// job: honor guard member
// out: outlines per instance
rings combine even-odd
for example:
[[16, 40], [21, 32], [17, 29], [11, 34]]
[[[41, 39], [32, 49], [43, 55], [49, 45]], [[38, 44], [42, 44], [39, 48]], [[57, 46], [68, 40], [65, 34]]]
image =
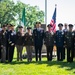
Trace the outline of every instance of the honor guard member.
[[26, 48], [27, 54], [27, 58], [28, 62], [31, 62], [32, 60], [32, 47], [34, 44], [33, 38], [31, 30], [31, 27], [27, 27], [27, 31], [24, 36], [24, 40]]
[[8, 57], [8, 62], [12, 62], [13, 58], [14, 50], [16, 38], [16, 33], [14, 29], [14, 25], [11, 25], [11, 32], [9, 41], [10, 47], [9, 51], [8, 54], [9, 52]]
[[69, 31], [68, 29], [67, 33], [65, 37], [67, 39], [65, 39], [67, 47], [67, 62], [73, 62], [73, 54], [74, 50], [73, 47], [74, 41], [73, 43], [74, 36], [74, 32], [72, 31], [73, 29], [73, 25], [71, 24], [69, 24]]
[[47, 51], [47, 60], [50, 61], [52, 60], [52, 55], [54, 43], [54, 33], [51, 31], [52, 25], [48, 24], [47, 27], [48, 27], [48, 31], [45, 32], [44, 39]]
[[16, 42], [17, 54], [17, 61], [20, 61], [18, 60], [22, 61], [22, 57], [23, 45], [24, 40], [23, 39], [23, 27], [21, 26], [18, 27], [18, 32], [16, 34]]
[[41, 52], [43, 43], [44, 33], [43, 27], [42, 29], [41, 27], [41, 23], [40, 22], [36, 22], [36, 27], [33, 31], [34, 44], [35, 50], [36, 61], [38, 61], [38, 52], [39, 54], [39, 61], [41, 61]]
[[6, 34], [7, 36], [6, 30], [6, 26], [4, 24], [2, 27], [2, 30], [0, 34], [1, 38], [1, 62], [5, 63], [6, 61]]
[[7, 32], [6, 42], [7, 40], [6, 44], [7, 42], [6, 47], [6, 60], [8, 60], [8, 53], [10, 46], [9, 40], [10, 40], [11, 28], [11, 24], [7, 24], [6, 26], [7, 26], [6, 32]]
[[[68, 28], [68, 24], [66, 22], [64, 25], [64, 29], [63, 30], [65, 36], [68, 30], [67, 26]], [[65, 47], [64, 45], [63, 52], [63, 59], [65, 59]]]
[[[1, 36], [0, 37], [0, 61], [1, 59]], [[2, 28], [0, 28], [0, 34], [1, 34]]]
[[56, 31], [55, 36], [55, 42], [57, 49], [57, 61], [63, 61], [63, 53], [64, 41], [64, 33], [62, 29], [63, 28], [63, 24], [61, 23], [58, 24], [59, 30]]
[[73, 31], [74, 33], [74, 42], [73, 46], [74, 50], [74, 58], [75, 56], [75, 30]]

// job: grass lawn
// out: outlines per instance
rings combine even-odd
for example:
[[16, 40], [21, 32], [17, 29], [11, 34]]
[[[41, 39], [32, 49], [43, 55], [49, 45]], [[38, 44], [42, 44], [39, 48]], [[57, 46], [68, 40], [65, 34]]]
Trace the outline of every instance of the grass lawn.
[[33, 61], [30, 63], [29, 64], [25, 58], [22, 62], [19, 61], [18, 63], [16, 60], [16, 52], [15, 50], [14, 58], [12, 63], [8, 63], [6, 64], [0, 63], [0, 75], [75, 75], [75, 61], [72, 63], [67, 63], [65, 59], [63, 62], [60, 62], [56, 61], [56, 58], [52, 59], [54, 60], [50, 62], [49, 63], [45, 57], [41, 59], [43, 60], [39, 62], [39, 60], [37, 63], [33, 57]]

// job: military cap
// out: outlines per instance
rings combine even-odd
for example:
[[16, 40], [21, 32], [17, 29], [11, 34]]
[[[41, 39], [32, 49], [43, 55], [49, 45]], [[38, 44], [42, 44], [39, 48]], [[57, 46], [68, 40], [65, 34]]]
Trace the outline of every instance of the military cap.
[[71, 24], [67, 25], [70, 27], [73, 27], [73, 25]]
[[27, 27], [27, 30], [31, 29], [31, 27]]
[[18, 26], [18, 28], [24, 28], [22, 26]]
[[59, 22], [58, 27], [63, 26], [63, 25], [64, 24], [60, 23]]
[[48, 24], [47, 27], [52, 27], [52, 25], [50, 24]]
[[41, 24], [41, 22], [36, 22], [36, 24]]

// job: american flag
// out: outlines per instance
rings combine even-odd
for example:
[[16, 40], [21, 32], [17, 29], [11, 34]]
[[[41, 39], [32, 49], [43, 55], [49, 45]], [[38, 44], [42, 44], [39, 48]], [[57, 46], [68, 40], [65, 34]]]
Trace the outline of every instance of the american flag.
[[56, 7], [55, 5], [55, 9], [51, 20], [50, 25], [52, 25], [52, 29], [50, 29], [54, 32], [56, 32]]

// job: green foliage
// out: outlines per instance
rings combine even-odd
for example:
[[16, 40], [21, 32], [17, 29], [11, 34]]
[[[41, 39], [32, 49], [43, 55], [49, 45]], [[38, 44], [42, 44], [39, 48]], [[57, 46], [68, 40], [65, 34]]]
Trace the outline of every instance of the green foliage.
[[[4, 0], [0, 2], [0, 21], [1, 25], [7, 23], [11, 23], [16, 24], [16, 22], [21, 20], [22, 16], [22, 11], [25, 6], [25, 12], [26, 10], [25, 14], [26, 22], [26, 26], [30, 26], [33, 27], [35, 22], [38, 21], [44, 22], [44, 12], [41, 10], [36, 6], [30, 6], [29, 4], [25, 4], [19, 1], [15, 4], [13, 1], [9, 0]], [[19, 24], [20, 24], [20, 23], [19, 22]]]

